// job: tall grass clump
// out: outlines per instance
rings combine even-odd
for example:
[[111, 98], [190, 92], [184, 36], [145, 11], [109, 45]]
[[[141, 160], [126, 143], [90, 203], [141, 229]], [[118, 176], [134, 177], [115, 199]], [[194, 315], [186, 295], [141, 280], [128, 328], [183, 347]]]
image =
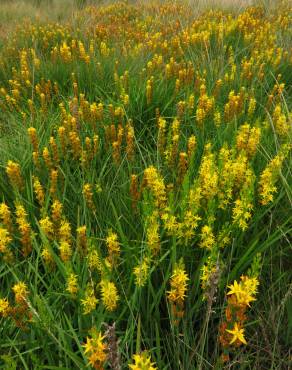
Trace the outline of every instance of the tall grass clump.
[[0, 51], [0, 365], [5, 369], [166, 369], [288, 369], [291, 358], [291, 275], [290, 268], [292, 219], [291, 208], [291, 88], [292, 64], [290, 32], [292, 8], [282, 1], [277, 8], [259, 6], [245, 7], [235, 13], [225, 9], [199, 11], [191, 2], [163, 2], [115, 2], [102, 5], [82, 4], [66, 17], [49, 21], [42, 17], [26, 19], [2, 40]]

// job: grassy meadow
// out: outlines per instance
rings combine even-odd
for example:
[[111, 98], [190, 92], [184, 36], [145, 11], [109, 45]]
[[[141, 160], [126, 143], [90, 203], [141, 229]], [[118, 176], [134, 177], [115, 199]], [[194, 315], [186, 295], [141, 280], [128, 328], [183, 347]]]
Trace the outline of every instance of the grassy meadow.
[[195, 1], [137, 1], [1, 0], [0, 5], [0, 369], [122, 369], [149, 370], [290, 369], [292, 358], [291, 242], [292, 238], [292, 156], [292, 9], [290, 1]]

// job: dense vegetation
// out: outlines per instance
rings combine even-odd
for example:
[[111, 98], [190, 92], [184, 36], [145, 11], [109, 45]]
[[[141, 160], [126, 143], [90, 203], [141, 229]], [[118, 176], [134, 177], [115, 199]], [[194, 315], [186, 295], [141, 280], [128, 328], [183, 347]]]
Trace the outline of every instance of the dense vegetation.
[[291, 110], [292, 100], [291, 9], [284, 2], [274, 9], [253, 6], [236, 13], [215, 9], [202, 12], [188, 3], [172, 2], [116, 2], [112, 4], [81, 7], [68, 17], [52, 21], [37, 17], [25, 20], [0, 38], [0, 362], [2, 369], [84, 369], [89, 366], [99, 369], [225, 369], [288, 369], [291, 358], [291, 273], [288, 268], [291, 257]]

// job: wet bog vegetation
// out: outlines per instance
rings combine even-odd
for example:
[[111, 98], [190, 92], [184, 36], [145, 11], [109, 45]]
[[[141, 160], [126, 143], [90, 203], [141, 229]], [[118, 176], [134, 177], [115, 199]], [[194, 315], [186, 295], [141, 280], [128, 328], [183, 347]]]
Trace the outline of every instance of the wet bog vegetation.
[[291, 343], [291, 273], [288, 266], [291, 253], [291, 82], [292, 76], [291, 35], [291, 7], [284, 3], [273, 9], [257, 6], [244, 8], [237, 13], [221, 8], [202, 11], [185, 2], [114, 3], [76, 8], [72, 17], [57, 21], [41, 19], [25, 19], [0, 41], [0, 362], [3, 369], [124, 369], [145, 370], [168, 369], [288, 369]]

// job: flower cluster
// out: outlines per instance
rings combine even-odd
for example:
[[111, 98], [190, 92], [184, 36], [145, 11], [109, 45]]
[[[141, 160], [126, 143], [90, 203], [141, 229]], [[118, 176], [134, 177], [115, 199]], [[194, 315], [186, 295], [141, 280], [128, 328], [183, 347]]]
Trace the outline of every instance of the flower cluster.
[[257, 277], [241, 276], [240, 283], [235, 280], [232, 285], [228, 286], [229, 290], [227, 294], [228, 300], [228, 304], [225, 311], [225, 319], [221, 324], [219, 329], [220, 335], [219, 340], [223, 349], [223, 354], [222, 359], [228, 359], [228, 353], [232, 347], [238, 347], [243, 344], [246, 345], [244, 324], [247, 319], [246, 312], [250, 305], [250, 303], [256, 300], [255, 295], [257, 294], [257, 290], [259, 283]]

